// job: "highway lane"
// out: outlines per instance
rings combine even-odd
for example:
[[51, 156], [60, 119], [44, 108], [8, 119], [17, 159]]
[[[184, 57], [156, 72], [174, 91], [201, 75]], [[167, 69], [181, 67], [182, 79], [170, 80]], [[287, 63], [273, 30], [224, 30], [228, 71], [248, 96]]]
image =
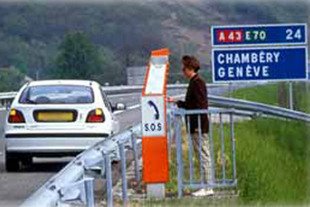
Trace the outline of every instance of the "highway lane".
[[[68, 161], [68, 159], [57, 159], [52, 160], [48, 163], [36, 162], [31, 168], [23, 169], [22, 172], [14, 173], [6, 173], [3, 167], [4, 163], [3, 150], [3, 125], [5, 118], [5, 111], [0, 111], [0, 206], [16, 206], [20, 204], [36, 190], [40, 186], [54, 174], [60, 170]], [[137, 124], [141, 121], [141, 115], [140, 108], [136, 106], [140, 103], [141, 97], [141, 93], [134, 93], [130, 94], [109, 95], [112, 106], [119, 102], [125, 103], [130, 110], [125, 113], [118, 114], [116, 115], [119, 120], [121, 125], [121, 129], [124, 129], [130, 126]], [[222, 94], [227, 91], [227, 87], [223, 88], [210, 88], [208, 93], [216, 95]], [[168, 96], [180, 95], [184, 94], [185, 90], [176, 90], [172, 91], [168, 91]]]

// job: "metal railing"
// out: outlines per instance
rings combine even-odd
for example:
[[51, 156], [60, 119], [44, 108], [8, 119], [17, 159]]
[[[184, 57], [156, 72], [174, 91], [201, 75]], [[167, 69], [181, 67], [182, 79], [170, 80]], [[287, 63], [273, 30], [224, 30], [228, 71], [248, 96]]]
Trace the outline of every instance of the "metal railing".
[[[168, 120], [172, 122], [170, 129], [174, 131], [169, 133], [169, 142], [171, 146], [175, 145], [177, 164], [178, 196], [180, 199], [183, 195], [183, 189], [198, 189], [203, 188], [208, 189], [228, 187], [234, 187], [237, 185], [236, 158], [236, 149], [234, 133], [234, 116], [236, 111], [231, 109], [190, 110], [178, 109], [174, 109], [170, 111]], [[209, 119], [208, 125], [209, 131], [208, 135], [203, 129], [203, 125], [206, 124], [206, 115]], [[214, 116], [219, 117], [219, 123], [216, 125], [212, 122]], [[223, 116], [228, 116], [229, 120], [224, 127]], [[215, 133], [217, 125], [218, 133]], [[197, 130], [193, 132], [192, 128]]]
[[8, 108], [11, 104], [13, 100], [17, 93], [18, 92], [3, 92], [5, 93], [0, 93], [0, 107]]
[[[241, 99], [229, 98], [221, 96], [212, 95], [208, 95], [208, 101], [211, 107], [212, 106], [222, 108], [231, 108], [236, 109], [235, 113], [240, 112], [240, 115], [251, 116], [257, 116], [261, 115], [274, 116], [274, 117], [291, 119], [307, 122], [310, 122], [310, 114], [300, 111], [293, 110], [267, 104], [265, 104], [257, 102], [249, 101]], [[182, 98], [186, 96], [184, 95], [177, 95], [179, 96], [175, 96], [175, 98]]]
[[210, 104], [214, 106], [220, 107], [231, 108], [258, 113], [266, 114], [267, 115], [279, 117], [293, 119], [308, 122], [310, 122], [310, 114], [303, 112], [288, 109], [284, 108], [261, 103], [243, 100], [240, 99], [228, 98], [217, 96], [209, 95], [208, 98]]
[[[128, 93], [133, 93], [137, 92], [141, 93], [143, 86], [141, 85], [136, 85], [132, 86], [113, 86], [103, 87], [103, 89], [107, 94], [111, 94]], [[188, 84], [168, 84], [167, 87], [168, 91], [169, 90], [186, 89], [188, 86]], [[228, 84], [207, 84], [207, 87], [211, 88], [212, 87], [217, 87], [228, 86]]]
[[93, 179], [90, 172], [100, 169], [100, 174], [105, 181], [106, 189], [106, 198], [107, 206], [113, 206], [113, 197], [112, 170], [111, 161], [120, 161], [121, 165], [122, 193], [122, 198], [125, 206], [128, 200], [126, 174], [126, 154], [130, 149], [133, 153], [135, 172], [135, 178], [138, 182], [141, 176], [138, 167], [138, 160], [141, 149], [141, 140], [139, 139], [141, 131], [141, 127], [138, 125], [132, 128], [98, 143], [82, 153], [75, 158], [63, 169], [49, 180], [39, 189], [26, 200], [21, 206], [24, 207], [55, 207], [65, 202], [78, 200], [81, 201], [89, 207], [94, 207]]

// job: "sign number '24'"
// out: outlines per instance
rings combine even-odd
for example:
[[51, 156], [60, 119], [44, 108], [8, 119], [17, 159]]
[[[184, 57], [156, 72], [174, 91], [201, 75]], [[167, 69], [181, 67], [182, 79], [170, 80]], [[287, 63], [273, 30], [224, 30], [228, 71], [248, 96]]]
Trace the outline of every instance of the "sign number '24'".
[[302, 34], [300, 29], [295, 30], [295, 31], [292, 29], [287, 29], [286, 32], [286, 39], [289, 40], [298, 39], [298, 40], [302, 39]]

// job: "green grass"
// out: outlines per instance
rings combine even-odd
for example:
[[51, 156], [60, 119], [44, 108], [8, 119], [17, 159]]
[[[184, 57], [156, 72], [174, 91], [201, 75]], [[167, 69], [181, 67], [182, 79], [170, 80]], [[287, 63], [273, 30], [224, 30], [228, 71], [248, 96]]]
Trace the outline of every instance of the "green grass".
[[265, 104], [278, 105], [278, 101], [277, 96], [278, 85], [277, 84], [274, 84], [270, 85], [265, 85], [249, 88], [243, 88], [232, 92], [232, 97], [240, 99], [249, 100], [251, 101], [265, 103]]
[[310, 202], [309, 198], [310, 192], [308, 187], [310, 183], [309, 158], [310, 153], [309, 136], [309, 130], [307, 124], [293, 121], [288, 121], [269, 119], [258, 119], [236, 125], [237, 156], [238, 188], [240, 191], [240, 199], [246, 203], [257, 203], [298, 204]]
[[[256, 202], [295, 203], [300, 203], [309, 202], [310, 193], [309, 189], [310, 179], [309, 161], [310, 155], [310, 135], [309, 124], [295, 121], [271, 119], [257, 119], [249, 122], [241, 123], [236, 125], [237, 143], [237, 164], [239, 175], [238, 175], [240, 194], [240, 199], [246, 202]], [[264, 103], [268, 104], [279, 105], [278, 89], [280, 84], [272, 84], [258, 87], [241, 89], [233, 92], [233, 97], [245, 99]], [[310, 102], [309, 83], [293, 83], [295, 109], [301, 111], [310, 112]], [[286, 83], [285, 88], [287, 92], [287, 84]]]
[[[275, 84], [263, 85], [250, 88], [245, 88], [236, 90], [232, 92], [232, 97], [240, 99], [243, 99], [277, 106], [288, 107], [289, 100], [288, 91], [288, 84], [283, 83], [282, 85], [284, 90], [284, 94], [280, 95], [283, 97], [279, 97], [279, 92], [280, 82]], [[309, 82], [302, 82], [296, 83], [296, 81], [293, 85], [293, 97], [294, 109], [310, 113], [310, 86]], [[279, 103], [282, 98], [283, 104]]]

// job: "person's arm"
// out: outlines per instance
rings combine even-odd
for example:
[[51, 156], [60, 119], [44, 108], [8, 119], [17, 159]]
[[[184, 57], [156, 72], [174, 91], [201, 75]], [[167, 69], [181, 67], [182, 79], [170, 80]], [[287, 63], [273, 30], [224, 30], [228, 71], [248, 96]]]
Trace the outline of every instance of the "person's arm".
[[167, 97], [166, 100], [168, 103], [172, 103], [176, 104], [179, 108], [185, 108], [185, 101], [177, 100], [176, 100], [172, 97]]

